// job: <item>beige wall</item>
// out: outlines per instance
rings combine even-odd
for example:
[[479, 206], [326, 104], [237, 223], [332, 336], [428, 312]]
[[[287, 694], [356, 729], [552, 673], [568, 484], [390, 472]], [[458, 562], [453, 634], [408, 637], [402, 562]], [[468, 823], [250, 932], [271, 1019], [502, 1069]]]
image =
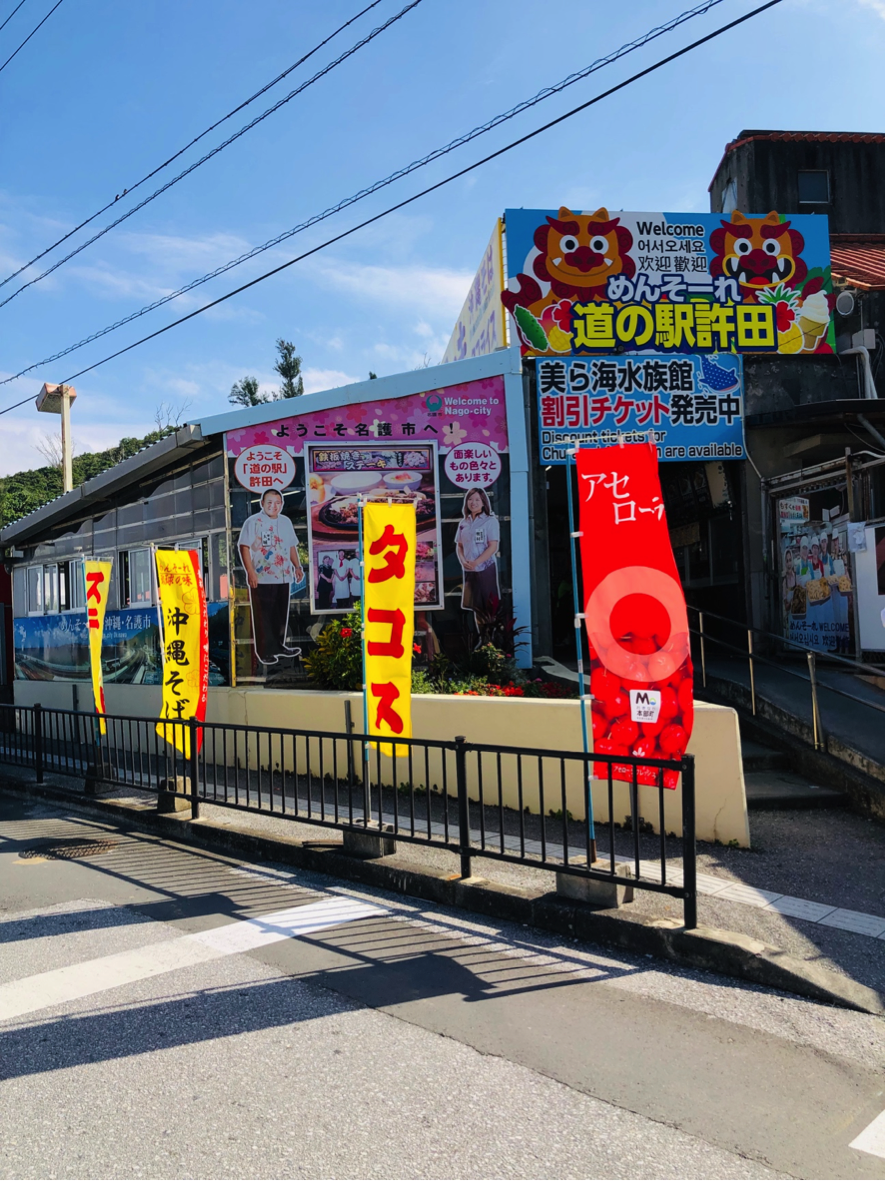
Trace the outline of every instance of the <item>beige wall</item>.
[[[527, 747], [557, 752], [582, 751], [581, 721], [578, 702], [420, 695], [413, 698], [413, 727], [415, 738], [448, 742], [461, 735], [470, 742], [497, 747]], [[701, 839], [750, 845], [737, 715], [729, 708], [696, 701], [694, 727], [688, 753], [695, 755], [697, 835]], [[355, 732], [363, 731], [362, 696], [357, 693], [210, 688], [207, 721], [338, 735], [345, 731], [345, 701], [350, 701]], [[469, 752], [467, 762], [469, 790], [475, 800], [482, 790], [485, 803], [498, 803], [497, 762], [501, 759], [504, 807], [549, 813], [566, 807], [577, 820], [587, 815], [580, 763], [568, 764], [562, 778], [559, 760], [542, 760], [543, 796], [539, 784], [537, 757]], [[272, 740], [251, 738], [243, 757], [303, 773], [344, 775], [347, 764], [347, 742], [275, 736]], [[413, 747], [411, 774], [407, 759], [383, 758], [372, 752], [370, 766], [373, 780], [426, 783], [454, 792], [454, 756]], [[111, 685], [106, 688], [107, 712], [155, 718], [159, 713], [159, 686]], [[15, 681], [15, 702], [72, 709], [71, 683]], [[681, 790], [665, 791], [665, 831], [681, 832]], [[639, 787], [640, 814], [659, 831], [658, 791], [653, 787]], [[628, 784], [614, 783], [614, 818], [621, 822], [630, 812]], [[606, 782], [594, 781], [594, 818], [608, 820], [608, 794]], [[93, 703], [90, 687], [79, 685], [80, 709], [89, 709]], [[351, 751], [359, 761], [361, 748], [355, 742]]]

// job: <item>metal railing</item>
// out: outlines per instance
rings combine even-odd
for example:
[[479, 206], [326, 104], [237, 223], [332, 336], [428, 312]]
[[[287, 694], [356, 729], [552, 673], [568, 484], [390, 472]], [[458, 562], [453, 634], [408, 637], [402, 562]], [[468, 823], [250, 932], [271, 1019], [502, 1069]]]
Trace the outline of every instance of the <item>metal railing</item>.
[[[462, 878], [471, 877], [471, 859], [481, 857], [672, 896], [682, 901], [686, 928], [697, 926], [694, 758], [687, 755], [678, 761], [473, 743], [459, 736], [451, 740], [400, 739], [387, 753], [363, 735], [189, 721], [158, 721], [136, 716], [106, 715], [103, 735], [95, 715], [66, 710], [0, 705], [0, 760], [34, 768], [39, 784], [48, 772], [84, 778], [87, 792], [116, 787], [189, 799], [194, 820], [206, 804], [439, 848], [458, 854]], [[587, 799], [592, 779], [599, 780], [608, 806], [608, 819], [592, 828], [571, 816], [569, 802]], [[683, 832], [679, 867], [668, 864], [667, 828]], [[641, 813], [652, 807], [658, 830]], [[679, 776], [679, 816], [674, 791]], [[597, 851], [601, 835], [608, 848]]]
[[[882, 713], [886, 711], [883, 703], [864, 698], [831, 684], [819, 684], [817, 659], [820, 655], [826, 662], [853, 673], [883, 677], [884, 670], [875, 666], [845, 658], [837, 654], [826, 651], [819, 654], [798, 643], [780, 635], [730, 619], [713, 612], [687, 607], [698, 615], [698, 627], [690, 627], [690, 633], [698, 639], [700, 655], [702, 686], [707, 689], [707, 669], [706, 646], [712, 644], [731, 654], [747, 660], [752, 715], [757, 716], [757, 693], [755, 671], [755, 663], [767, 665], [809, 685], [812, 723], [813, 745], [816, 750], [826, 750], [826, 736], [821, 719], [819, 696], [822, 690]], [[796, 650], [806, 656], [807, 674], [778, 661], [760, 654], [755, 648], [754, 636], [764, 637], [767, 641]], [[746, 637], [746, 647], [741, 647], [711, 634], [705, 627], [705, 619], [712, 619], [736, 629]]]

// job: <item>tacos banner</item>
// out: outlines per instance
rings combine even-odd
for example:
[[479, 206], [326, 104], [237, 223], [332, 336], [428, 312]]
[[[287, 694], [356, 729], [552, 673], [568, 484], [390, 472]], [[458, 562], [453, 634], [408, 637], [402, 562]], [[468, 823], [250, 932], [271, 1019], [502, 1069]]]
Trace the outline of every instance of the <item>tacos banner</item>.
[[[686, 607], [669, 537], [654, 445], [636, 444], [577, 452], [580, 541], [586, 629], [589, 642], [594, 750], [600, 753], [677, 760], [684, 755], [693, 727], [693, 686]], [[640, 767], [637, 771], [638, 784], [658, 784], [660, 769]], [[613, 778], [631, 782], [634, 770], [627, 764], [613, 764]], [[668, 789], [677, 787], [678, 772], [665, 770], [663, 782]], [[608, 766], [595, 764], [595, 777], [607, 778]]]
[[[416, 510], [413, 504], [367, 503], [363, 509], [363, 534], [365, 694], [369, 733], [378, 736], [408, 738], [412, 737], [411, 714], [411, 687], [413, 644], [416, 543]], [[384, 743], [379, 746], [383, 754], [406, 755], [409, 748]]]
[[[193, 718], [201, 722], [205, 720], [208, 689], [208, 622], [204, 588], [197, 552], [189, 550], [158, 550], [155, 552], [160, 600], [163, 668], [161, 718], [185, 722]], [[189, 759], [191, 752], [188, 726], [183, 725], [169, 726], [161, 720], [156, 727], [156, 732]], [[202, 728], [197, 733], [197, 751], [202, 743]]]
[[85, 560], [83, 564], [90, 664], [96, 712], [99, 716], [99, 729], [102, 736], [108, 731], [103, 716], [106, 712], [101, 658], [104, 624], [112, 567], [112, 562]]
[[777, 352], [785, 354], [834, 353], [833, 295], [827, 218], [819, 215], [689, 213], [575, 212], [563, 206], [558, 210], [506, 210], [508, 283], [501, 300], [509, 312], [524, 355], [593, 354], [646, 350], [681, 353]]

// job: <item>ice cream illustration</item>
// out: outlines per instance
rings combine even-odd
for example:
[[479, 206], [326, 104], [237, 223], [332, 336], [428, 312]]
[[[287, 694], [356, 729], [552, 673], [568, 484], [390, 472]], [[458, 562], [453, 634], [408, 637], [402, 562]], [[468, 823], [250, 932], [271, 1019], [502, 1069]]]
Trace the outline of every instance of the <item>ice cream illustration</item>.
[[799, 311], [798, 324], [803, 336], [803, 351], [814, 351], [821, 337], [827, 330], [830, 318], [830, 314], [827, 297], [823, 291], [818, 291], [804, 299]]

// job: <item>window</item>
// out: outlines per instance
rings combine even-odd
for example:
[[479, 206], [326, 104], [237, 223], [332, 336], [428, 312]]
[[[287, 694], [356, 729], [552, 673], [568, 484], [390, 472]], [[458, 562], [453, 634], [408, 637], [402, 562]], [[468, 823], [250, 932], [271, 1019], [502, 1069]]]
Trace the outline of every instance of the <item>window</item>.
[[59, 567], [55, 564], [48, 564], [43, 567], [44, 577], [44, 612], [56, 614], [59, 610]]
[[153, 584], [151, 564], [151, 552], [148, 548], [121, 552], [122, 580], [122, 606], [153, 603]]
[[28, 614], [43, 614], [43, 573], [42, 566], [32, 566], [27, 568], [27, 582], [28, 590], [27, 594], [28, 608]]
[[65, 563], [60, 566], [59, 590], [60, 606], [61, 611], [67, 611], [82, 610], [84, 606], [84, 594], [83, 565], [82, 560], [77, 559]]
[[14, 618], [20, 618], [28, 615], [28, 591], [27, 572], [25, 568], [17, 566], [13, 568], [13, 612]]
[[798, 196], [800, 204], [829, 204], [829, 173], [823, 169], [814, 171], [798, 171]]

